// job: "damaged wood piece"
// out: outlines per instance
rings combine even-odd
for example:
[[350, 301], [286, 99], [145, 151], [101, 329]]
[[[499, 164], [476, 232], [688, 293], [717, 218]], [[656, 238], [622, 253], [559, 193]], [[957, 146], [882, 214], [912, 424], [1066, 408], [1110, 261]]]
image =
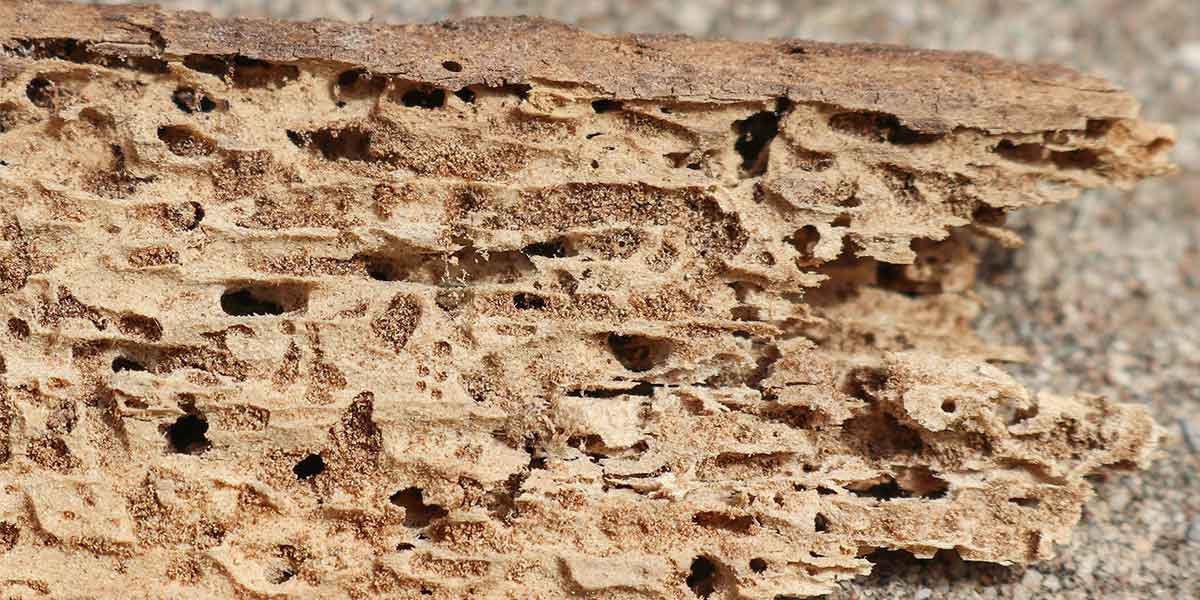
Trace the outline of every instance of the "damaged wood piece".
[[797, 41], [701, 41], [679, 36], [600, 36], [541, 19], [483, 19], [405, 26], [213, 18], [197, 13], [35, 1], [0, 3], [0, 515], [0, 586], [20, 596], [122, 598], [132, 589], [158, 589], [163, 597], [427, 597], [782, 598], [817, 595], [870, 570], [875, 550], [904, 550], [922, 558], [949, 549], [970, 560], [1015, 564], [1046, 559], [1070, 536], [1097, 471], [1145, 466], [1161, 434], [1143, 408], [1085, 394], [1030, 393], [995, 363], [1023, 358], [1023, 351], [978, 340], [969, 324], [983, 309], [971, 291], [984, 245], [1020, 243], [1004, 225], [1006, 213], [1170, 172], [1171, 128], [1139, 120], [1136, 101], [1107, 82], [1057, 67], [1019, 65], [981, 54]]

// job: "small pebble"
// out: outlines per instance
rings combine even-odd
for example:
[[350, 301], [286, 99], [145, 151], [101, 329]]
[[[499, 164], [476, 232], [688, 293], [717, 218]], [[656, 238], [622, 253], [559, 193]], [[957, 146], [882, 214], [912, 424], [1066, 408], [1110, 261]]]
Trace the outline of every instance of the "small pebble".
[[1177, 55], [1184, 66], [1195, 71], [1200, 71], [1200, 41], [1192, 41], [1184, 44], [1179, 47], [1177, 51]]
[[1097, 566], [1098, 558], [1095, 554], [1086, 554], [1078, 561], [1076, 568], [1076, 575], [1089, 582], [1092, 578]]
[[1041, 573], [1033, 569], [1028, 569], [1025, 573], [1021, 581], [1021, 586], [1030, 589], [1039, 589], [1041, 586], [1043, 577]]
[[1115, 511], [1119, 512], [1124, 510], [1128, 505], [1131, 499], [1131, 494], [1129, 490], [1123, 487], [1118, 487], [1118, 488], [1110, 492], [1107, 501], [1110, 507]]
[[917, 592], [915, 596], [915, 600], [927, 600], [932, 597], [933, 591], [929, 588], [921, 587]]
[[1187, 418], [1180, 418], [1178, 422], [1181, 432], [1183, 440], [1192, 454], [1200, 453], [1200, 428], [1191, 424]]
[[1189, 544], [1195, 546], [1200, 547], [1200, 515], [1194, 516], [1186, 534], [1186, 538]]
[[1043, 586], [1048, 590], [1054, 592], [1058, 592], [1061, 588], [1061, 583], [1058, 577], [1053, 574], [1049, 574], [1051, 575], [1047, 575], [1043, 582]]

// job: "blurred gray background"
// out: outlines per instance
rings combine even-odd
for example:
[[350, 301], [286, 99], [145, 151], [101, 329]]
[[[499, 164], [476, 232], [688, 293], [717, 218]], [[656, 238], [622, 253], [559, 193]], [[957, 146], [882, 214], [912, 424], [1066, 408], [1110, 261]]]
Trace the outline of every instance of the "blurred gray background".
[[879, 41], [925, 47], [981, 50], [1024, 61], [1053, 62], [1110, 78], [1142, 100], [1146, 116], [1173, 124], [1180, 134], [1174, 157], [1182, 172], [1175, 177], [1142, 185], [1132, 192], [1089, 193], [1079, 202], [1017, 215], [1013, 222], [1029, 243], [1023, 250], [992, 253], [980, 292], [990, 307], [977, 325], [981, 334], [994, 341], [1020, 344], [1032, 350], [1033, 363], [1007, 367], [1035, 389], [1088, 391], [1149, 406], [1170, 435], [1163, 457], [1148, 472], [1097, 479], [1098, 496], [1088, 504], [1073, 543], [1060, 549], [1059, 559], [1027, 568], [965, 563], [949, 552], [925, 562], [902, 555], [882, 555], [874, 575], [844, 584], [834, 598], [1163, 598], [1185, 600], [1200, 598], [1200, 146], [1200, 0], [1094, 0], [935, 2], [904, 0], [847, 2], [786, 0], [610, 0], [588, 1], [548, 0], [170, 0], [159, 4], [223, 15], [409, 22], [482, 15], [543, 15], [602, 32], [676, 32], [733, 38], [798, 37], [830, 41]]

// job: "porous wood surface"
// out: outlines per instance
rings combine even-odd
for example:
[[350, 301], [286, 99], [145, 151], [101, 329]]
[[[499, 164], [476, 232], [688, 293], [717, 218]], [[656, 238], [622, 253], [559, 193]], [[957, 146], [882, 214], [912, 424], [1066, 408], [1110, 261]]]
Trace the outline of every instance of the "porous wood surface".
[[1022, 349], [984, 342], [968, 326], [982, 310], [972, 286], [988, 244], [1018, 245], [1002, 223], [1010, 210], [1066, 200], [1082, 187], [1123, 186], [1166, 171], [1172, 131], [1138, 119], [1133, 99], [1102, 80], [1051, 67], [1023, 67], [982, 55], [798, 42], [702, 42], [674, 36], [599, 37], [543, 20], [486, 20], [403, 27], [236, 21], [143, 9], [11, 2], [0, 6], [4, 237], [5, 421], [4, 571], [18, 592], [119, 596], [132, 581], [174, 596], [321, 595], [774, 597], [817, 594], [870, 568], [880, 549], [1007, 563], [1050, 558], [1078, 518], [1097, 469], [1145, 466], [1160, 435], [1144, 408], [1085, 394], [1031, 394], [993, 363], [1024, 358]]

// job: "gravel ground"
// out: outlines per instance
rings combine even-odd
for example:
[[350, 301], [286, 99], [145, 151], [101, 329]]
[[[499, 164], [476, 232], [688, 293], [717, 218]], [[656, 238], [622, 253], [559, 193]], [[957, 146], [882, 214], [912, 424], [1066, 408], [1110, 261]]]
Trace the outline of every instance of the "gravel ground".
[[880, 41], [926, 47], [982, 50], [1021, 60], [1059, 63], [1108, 77], [1139, 96], [1149, 117], [1175, 124], [1181, 136], [1174, 157], [1182, 173], [1126, 193], [1093, 193], [1072, 204], [1018, 215], [1014, 222], [1029, 242], [1023, 250], [993, 254], [981, 294], [990, 306], [978, 329], [992, 340], [1024, 345], [1032, 351], [1034, 362], [1009, 368], [1035, 389], [1089, 391], [1149, 406], [1170, 435], [1163, 457], [1149, 471], [1097, 480], [1098, 496], [1088, 504], [1073, 543], [1060, 549], [1059, 559], [1027, 568], [965, 563], [949, 552], [928, 562], [887, 554], [873, 576], [847, 583], [831, 598], [1200, 598], [1200, 100], [1200, 2], [1169, 0], [1098, 0], [935, 2], [908, 0], [837, 2], [702, 0], [637, 1], [501, 0], [366, 1], [332, 0], [174, 0], [161, 4], [222, 14], [406, 22], [476, 15], [536, 14], [565, 20], [596, 31], [673, 31], [733, 38], [796, 37], [834, 41]]

